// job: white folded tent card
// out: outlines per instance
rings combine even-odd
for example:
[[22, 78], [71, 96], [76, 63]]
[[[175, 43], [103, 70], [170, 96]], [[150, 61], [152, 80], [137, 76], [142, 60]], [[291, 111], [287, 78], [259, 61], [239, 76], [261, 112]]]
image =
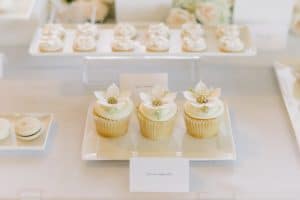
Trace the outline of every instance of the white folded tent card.
[[48, 0], [11, 0], [11, 5], [12, 9], [9, 9], [0, 13], [0, 31], [1, 35], [0, 40], [0, 45], [4, 46], [8, 46], [27, 45], [29, 44], [35, 31], [39, 24], [43, 23], [46, 18], [47, 12], [47, 6]]
[[235, 3], [234, 22], [240, 24], [245, 24], [249, 25], [249, 26], [256, 37], [256, 43], [258, 48], [268, 50], [272, 50], [281, 49], [285, 48], [291, 20], [292, 12], [294, 4], [294, 0], [236, 0]]
[[135, 23], [142, 22], [148, 22], [165, 21], [169, 11], [172, 6], [173, 0], [140, 0], [136, 1], [130, 0], [115, 0], [115, 2], [116, 18], [117, 22], [137, 22]]

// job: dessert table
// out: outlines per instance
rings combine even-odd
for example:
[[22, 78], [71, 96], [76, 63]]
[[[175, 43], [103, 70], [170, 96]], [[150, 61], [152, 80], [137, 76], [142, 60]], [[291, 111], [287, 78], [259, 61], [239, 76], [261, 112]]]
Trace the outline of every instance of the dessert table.
[[[273, 61], [286, 55], [293, 56], [299, 52], [300, 40], [293, 37], [289, 39], [288, 49], [277, 52], [259, 52], [257, 57], [241, 58], [203, 58], [199, 63], [198, 76], [206, 82], [222, 88], [224, 98], [229, 105], [232, 121], [233, 135], [236, 143], [237, 161], [191, 162], [190, 189], [191, 193], [169, 194], [129, 193], [129, 163], [125, 161], [93, 161], [89, 162], [81, 160], [81, 147], [88, 105], [93, 100], [92, 89], [81, 82], [82, 58], [46, 58], [30, 57], [27, 52], [27, 47], [13, 47], [1, 49], [0, 51], [7, 55], [3, 76], [0, 81], [1, 101], [0, 112], [49, 112], [54, 114], [54, 125], [45, 152], [0, 152], [0, 197], [10, 199], [26, 199], [27, 195], [39, 195], [43, 199], [192, 199], [299, 199], [300, 193], [300, 153], [280, 92], [274, 71], [272, 67]], [[170, 86], [178, 90], [185, 88], [190, 84], [188, 74], [184, 74], [187, 70], [180, 67], [170, 68]]]

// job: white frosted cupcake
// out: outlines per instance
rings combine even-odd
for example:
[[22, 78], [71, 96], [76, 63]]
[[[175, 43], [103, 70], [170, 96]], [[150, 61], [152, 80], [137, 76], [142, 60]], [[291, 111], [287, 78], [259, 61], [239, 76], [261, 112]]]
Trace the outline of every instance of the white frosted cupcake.
[[39, 42], [39, 50], [42, 52], [58, 52], [62, 51], [64, 44], [62, 40], [58, 36], [54, 35], [49, 35], [47, 36], [42, 36]]
[[216, 34], [217, 38], [220, 38], [224, 36], [235, 37], [239, 37], [240, 35], [240, 27], [237, 25], [231, 24], [233, 25], [219, 25], [216, 30]]
[[182, 40], [182, 47], [183, 51], [190, 52], [199, 52], [203, 51], [207, 49], [207, 45], [205, 39], [201, 37], [194, 39], [190, 37], [184, 37]]
[[158, 140], [167, 138], [171, 136], [173, 131], [176, 118], [177, 108], [175, 101], [176, 93], [171, 93], [164, 89], [160, 87], [154, 87], [151, 94], [144, 93], [140, 93], [140, 97], [142, 101], [138, 108], [138, 116], [140, 127], [141, 132], [144, 137], [154, 140]]
[[205, 138], [212, 137], [218, 134], [219, 130], [220, 122], [220, 118], [224, 112], [224, 106], [223, 102], [219, 98], [221, 93], [221, 89], [209, 89], [205, 84], [200, 81], [195, 88], [189, 91], [184, 91], [184, 96], [187, 100], [184, 105], [184, 115], [187, 131], [191, 136], [198, 138]]
[[128, 23], [123, 23], [116, 25], [116, 27], [114, 29], [114, 36], [117, 37], [126, 37], [132, 39], [133, 39], [137, 36], [137, 32], [136, 28], [132, 25]]
[[148, 31], [147, 33], [147, 37], [153, 37], [151, 36], [162, 37], [169, 38], [170, 34], [170, 30], [169, 30], [168, 26], [167, 26], [163, 23], [158, 23], [160, 24], [155, 24], [149, 25]]
[[131, 39], [128, 37], [115, 37], [113, 41], [112, 42], [111, 47], [112, 45], [112, 50], [118, 52], [129, 52], [134, 50], [135, 48], [135, 42]]
[[52, 24], [47, 24], [43, 27], [42, 34], [44, 36], [56, 36], [60, 38], [60, 39], [64, 39], [65, 35], [65, 30], [61, 24], [54, 24], [50, 23]]
[[166, 52], [170, 49], [169, 48], [170, 43], [168, 38], [160, 36], [151, 36], [146, 42], [146, 46], [148, 51], [153, 52]]
[[6, 119], [2, 118], [0, 118], [0, 140], [4, 140], [5, 139], [10, 135], [11, 125], [10, 121]]
[[74, 39], [73, 46], [74, 51], [81, 52], [89, 52], [96, 51], [96, 41], [94, 37], [93, 36], [79, 35]]
[[201, 25], [196, 23], [185, 23], [187, 24], [183, 24], [181, 29], [182, 29], [181, 33], [181, 37], [183, 38], [185, 37], [189, 37], [195, 39], [199, 38], [204, 36], [204, 31]]
[[106, 137], [118, 137], [123, 135], [127, 133], [130, 117], [134, 107], [132, 101], [130, 100], [130, 96], [129, 92], [120, 92], [119, 88], [113, 83], [106, 91], [97, 91], [94, 93], [97, 99], [97, 101], [94, 107], [94, 119], [97, 131], [99, 135]]
[[224, 52], [240, 52], [244, 50], [245, 46], [243, 42], [242, 42], [240, 38], [236, 37], [235, 37], [224, 36], [219, 39], [219, 49]]
[[98, 30], [97, 25], [89, 23], [85, 23], [83, 24], [79, 24], [77, 27], [76, 34], [77, 36], [81, 36], [94, 37], [96, 40], [98, 37]]

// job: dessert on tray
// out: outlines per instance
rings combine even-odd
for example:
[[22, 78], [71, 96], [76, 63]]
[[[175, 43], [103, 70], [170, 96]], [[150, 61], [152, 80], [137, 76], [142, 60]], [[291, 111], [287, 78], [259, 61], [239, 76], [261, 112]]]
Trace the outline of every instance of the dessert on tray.
[[39, 43], [39, 48], [40, 52], [59, 52], [63, 50], [64, 44], [62, 40], [58, 36], [54, 35], [43, 35], [40, 40]]
[[135, 47], [135, 41], [133, 40], [129, 37], [114, 37], [114, 38], [111, 44], [112, 48], [112, 51], [119, 52], [129, 52], [134, 51]]
[[60, 39], [64, 39], [65, 35], [65, 30], [61, 24], [55, 24], [52, 23], [44, 25], [42, 32], [42, 35], [45, 36], [56, 36], [60, 38]]
[[156, 36], [154, 35], [147, 38], [146, 45], [147, 51], [152, 52], [167, 52], [169, 50], [170, 42], [168, 38], [161, 36]]
[[169, 138], [172, 134], [174, 127], [176, 119], [177, 110], [177, 106], [175, 102], [176, 97], [176, 93], [172, 93], [165, 89], [158, 86], [153, 87], [151, 94], [145, 93], [140, 93], [140, 97], [142, 101], [138, 108], [137, 114], [139, 120], [140, 130], [143, 136], [152, 140], [159, 140]]
[[188, 52], [199, 52], [203, 51], [207, 49], [207, 45], [205, 39], [201, 37], [196, 38], [190, 37], [184, 37], [182, 40], [182, 50]]
[[137, 34], [137, 32], [136, 28], [132, 25], [128, 23], [119, 23], [121, 24], [117, 24], [114, 29], [114, 37], [126, 37], [132, 39], [136, 38]]
[[224, 36], [219, 39], [219, 47], [220, 51], [227, 52], [239, 52], [243, 51], [245, 47], [244, 44], [239, 37], [225, 36]]
[[221, 94], [221, 89], [208, 88], [204, 83], [200, 81], [195, 88], [184, 92], [184, 96], [186, 100], [184, 104], [184, 117], [187, 130], [187, 133], [194, 137], [199, 138], [207, 138], [212, 137], [218, 134], [219, 130], [220, 122], [220, 118], [224, 112], [224, 103], [219, 99]]
[[74, 40], [73, 45], [73, 47], [74, 51], [79, 52], [89, 52], [96, 51], [96, 40], [94, 36], [82, 35], [77, 35]]
[[170, 36], [170, 30], [164, 23], [161, 23], [157, 24], [153, 24], [149, 25], [147, 33], [147, 37], [155, 36], [159, 36], [167, 38], [171, 37]]
[[15, 131], [18, 139], [26, 141], [30, 141], [35, 139], [39, 137], [42, 133], [42, 124], [40, 120], [34, 117], [24, 117], [16, 122], [15, 127]]
[[3, 140], [7, 138], [10, 134], [11, 128], [11, 124], [9, 120], [2, 118], [0, 118], [0, 140]]
[[221, 38], [221, 37], [225, 36], [240, 37], [240, 27], [237, 25], [232, 24], [230, 25], [221, 25], [217, 26], [216, 31], [216, 36], [217, 38]]
[[83, 23], [85, 24], [81, 24], [77, 25], [76, 34], [76, 36], [84, 36], [93, 37], [94, 39], [98, 39], [99, 34], [98, 30], [97, 25], [89, 23]]
[[183, 24], [181, 28], [181, 37], [183, 38], [187, 37], [196, 38], [203, 37], [205, 34], [205, 32], [201, 25], [197, 23], [185, 23], [187, 24]]
[[111, 84], [106, 91], [98, 91], [94, 92], [97, 99], [97, 101], [94, 107], [94, 112], [93, 112], [96, 129], [97, 133], [102, 136], [107, 137], [118, 137], [127, 134], [130, 118], [134, 107], [130, 97], [130, 92], [120, 91], [119, 89], [115, 84]]

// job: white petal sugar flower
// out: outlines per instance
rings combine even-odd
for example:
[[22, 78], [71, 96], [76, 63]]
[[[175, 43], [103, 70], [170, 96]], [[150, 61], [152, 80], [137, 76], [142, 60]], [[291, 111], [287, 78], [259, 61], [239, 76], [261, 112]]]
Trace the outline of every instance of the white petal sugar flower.
[[145, 93], [144, 92], [140, 93], [140, 97], [144, 105], [151, 108], [163, 108], [174, 102], [176, 98], [177, 94], [178, 93], [174, 93], [170, 92], [162, 87], [158, 86], [154, 86], [152, 89], [151, 94]]
[[195, 88], [189, 91], [184, 91], [184, 96], [190, 103], [196, 107], [203, 108], [208, 108], [214, 106], [216, 101], [220, 97], [221, 93], [221, 89], [219, 88], [208, 88], [204, 83], [200, 81], [196, 86]]
[[95, 95], [97, 99], [97, 103], [106, 107], [111, 108], [120, 108], [128, 102], [130, 95], [130, 93], [126, 91], [127, 92], [120, 92], [120, 90], [116, 84], [112, 84], [112, 85], [108, 87], [106, 91], [95, 91], [94, 94]]

